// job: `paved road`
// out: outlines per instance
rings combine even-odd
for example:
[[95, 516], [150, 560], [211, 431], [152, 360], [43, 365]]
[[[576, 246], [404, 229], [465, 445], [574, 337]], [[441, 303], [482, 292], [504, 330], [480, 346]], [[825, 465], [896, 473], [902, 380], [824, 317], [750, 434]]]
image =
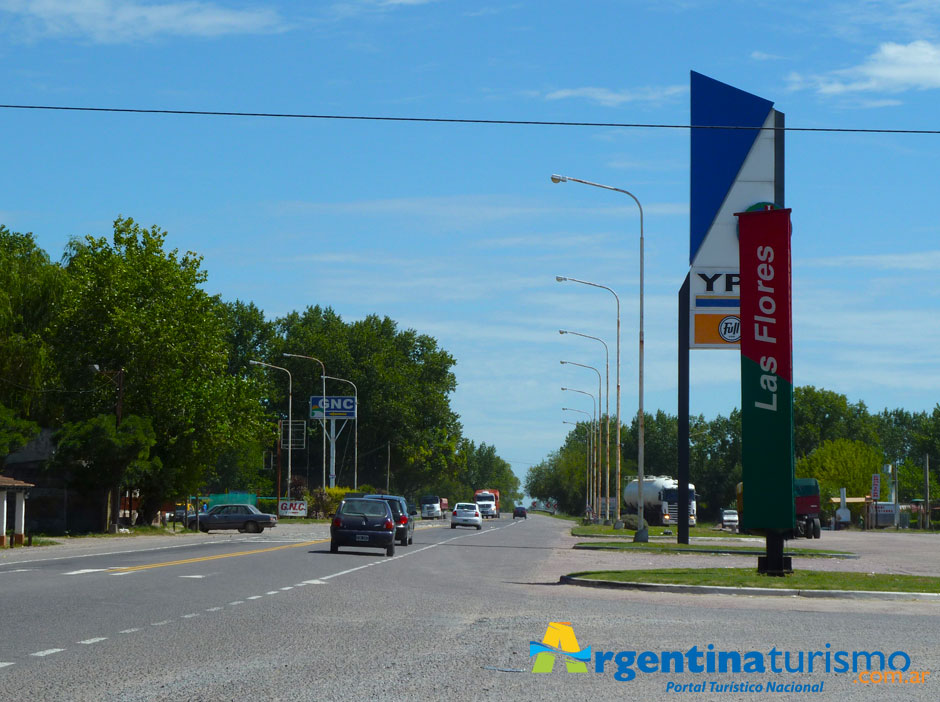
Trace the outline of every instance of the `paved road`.
[[[666, 693], [667, 683], [823, 683], [825, 689], [810, 699], [939, 699], [940, 679], [917, 685], [864, 685], [836, 673], [639, 673], [633, 681], [617, 682], [613, 663], [601, 673], [569, 674], [559, 658], [552, 674], [533, 674], [528, 642], [541, 640], [549, 622], [570, 622], [581, 647], [599, 651], [707, 651], [761, 652], [770, 666], [770, 648], [797, 653], [863, 649], [906, 652], [914, 669], [940, 672], [940, 606], [923, 603], [678, 595], [595, 590], [557, 584], [560, 574], [594, 567], [671, 566], [698, 563], [740, 565], [741, 557], [667, 556], [573, 551], [567, 523], [534, 514], [527, 521], [491, 520], [481, 532], [421, 524], [413, 546], [398, 548], [395, 558], [364, 550], [329, 554], [323, 525], [282, 526], [258, 536], [219, 533], [170, 538], [87, 540], [78, 545], [6, 552], [0, 560], [0, 700], [201, 700], [500, 699], [639, 699], [667, 697], [702, 700], [754, 700], [766, 693]], [[870, 540], [882, 550], [927, 548], [910, 535], [893, 535], [895, 547]], [[806, 699], [806, 695], [781, 693], [775, 699]], [[937, 563], [936, 546], [921, 559]]]

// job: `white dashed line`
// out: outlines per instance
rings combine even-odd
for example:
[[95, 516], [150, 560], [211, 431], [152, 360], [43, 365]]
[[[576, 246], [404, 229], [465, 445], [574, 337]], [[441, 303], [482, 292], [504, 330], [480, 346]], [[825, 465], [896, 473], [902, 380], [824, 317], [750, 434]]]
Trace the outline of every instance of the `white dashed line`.
[[314, 585], [326, 584], [325, 581], [318, 579], [313, 579], [315, 580], [311, 580], [305, 581], [305, 584], [316, 584]]
[[214, 607], [206, 609], [207, 612], [212, 612], [219, 611], [223, 609], [222, 607], [216, 606], [218, 607]]
[[247, 600], [255, 600], [260, 599], [264, 596], [261, 595], [257, 595], [259, 596], [250, 596], [245, 599]]
[[131, 628], [129, 629], [123, 630], [118, 633], [124, 634], [128, 634], [133, 633], [140, 631], [140, 628]]
[[274, 590], [275, 591], [269, 591], [264, 594], [269, 595], [279, 594], [278, 591]]
[[15, 664], [12, 662], [0, 662], [0, 668], [2, 668], [13, 665]]
[[106, 571], [108, 569], [82, 569], [78, 570], [64, 573], [64, 575], [75, 575]]
[[87, 645], [97, 643], [103, 641], [107, 639], [107, 637], [97, 637], [95, 638], [88, 639], [77, 642], [80, 644]]
[[181, 575], [180, 578], [196, 579], [200, 579], [205, 578], [205, 575]]
[[292, 587], [294, 586], [288, 586], [280, 588], [281, 591], [288, 591], [294, 588]]
[[170, 623], [170, 620], [162, 620], [164, 621], [154, 622], [156, 623], [151, 623], [151, 626], [161, 626], [166, 625]]
[[244, 601], [232, 601], [234, 602], [230, 602], [229, 605], [232, 606], [239, 605], [244, 603]]
[[189, 613], [191, 614], [186, 614], [181, 616], [181, 618], [185, 618], [187, 619], [197, 617], [200, 615], [197, 613]]
[[43, 657], [60, 652], [66, 650], [61, 648], [51, 648], [53, 649], [48, 649], [30, 654], [32, 656], [39, 657]]

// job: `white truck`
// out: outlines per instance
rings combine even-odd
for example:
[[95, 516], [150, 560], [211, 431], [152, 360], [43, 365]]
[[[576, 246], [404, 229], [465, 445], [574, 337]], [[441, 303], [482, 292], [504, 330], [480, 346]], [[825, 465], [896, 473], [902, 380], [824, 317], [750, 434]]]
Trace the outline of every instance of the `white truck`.
[[[668, 476], [644, 477], [643, 488], [644, 518], [649, 525], [671, 525], [678, 524], [678, 481]], [[627, 513], [636, 514], [638, 510], [638, 480], [634, 479], [624, 488], [623, 497]], [[689, 483], [689, 500], [688, 509], [690, 526], [694, 526], [696, 522], [696, 505], [694, 485]]]
[[422, 519], [444, 519], [448, 506], [447, 500], [436, 495], [425, 495], [420, 498], [420, 507]]

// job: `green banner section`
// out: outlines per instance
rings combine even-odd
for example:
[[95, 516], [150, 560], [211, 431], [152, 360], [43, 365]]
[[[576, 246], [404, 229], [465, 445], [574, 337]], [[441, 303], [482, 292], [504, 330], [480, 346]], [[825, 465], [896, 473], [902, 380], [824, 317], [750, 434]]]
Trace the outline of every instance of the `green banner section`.
[[741, 355], [742, 404], [742, 479], [744, 487], [741, 528], [747, 530], [791, 530], [795, 528], [795, 503], [793, 495], [794, 467], [793, 422], [793, 386], [755, 361]]

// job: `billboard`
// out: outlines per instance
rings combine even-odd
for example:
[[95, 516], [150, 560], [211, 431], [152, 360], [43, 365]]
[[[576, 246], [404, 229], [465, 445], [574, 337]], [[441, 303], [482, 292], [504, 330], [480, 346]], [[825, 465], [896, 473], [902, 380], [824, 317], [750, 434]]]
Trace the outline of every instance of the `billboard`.
[[691, 122], [690, 269], [689, 348], [713, 348], [738, 349], [740, 338], [735, 320], [740, 315], [738, 227], [734, 214], [762, 202], [784, 205], [784, 115], [773, 109], [772, 102], [692, 71], [691, 78]]
[[357, 407], [355, 397], [343, 396], [311, 396], [310, 401], [310, 418], [314, 420], [333, 419], [355, 419]]

